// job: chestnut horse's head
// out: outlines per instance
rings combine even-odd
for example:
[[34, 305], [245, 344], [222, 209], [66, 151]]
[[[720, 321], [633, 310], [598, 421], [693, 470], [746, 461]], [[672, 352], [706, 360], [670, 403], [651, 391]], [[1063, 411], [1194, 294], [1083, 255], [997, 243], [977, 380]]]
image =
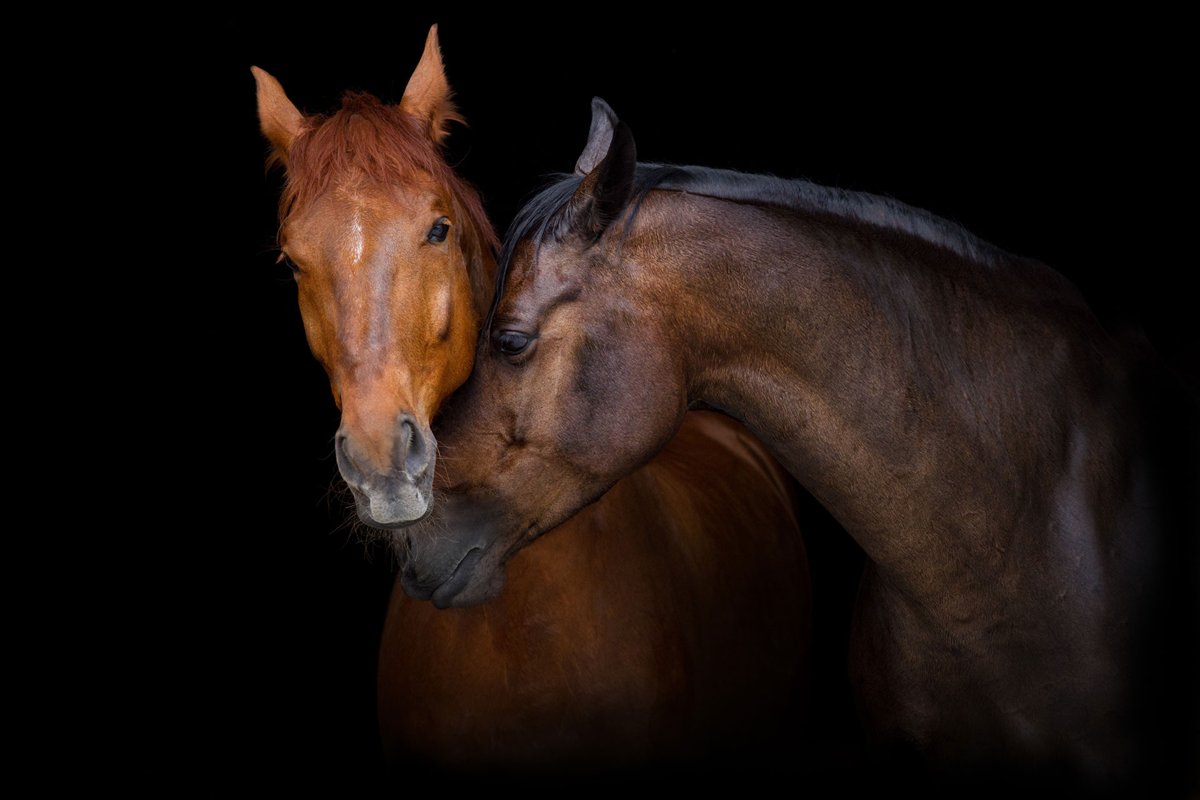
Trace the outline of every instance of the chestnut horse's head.
[[429, 423], [444, 398], [466, 379], [471, 369], [481, 311], [490, 296], [492, 255], [497, 243], [477, 194], [452, 172], [439, 150], [449, 122], [457, 119], [441, 60], [435, 27], [430, 30], [423, 55], [398, 105], [386, 105], [370, 95], [348, 94], [332, 116], [305, 116], [290, 102], [277, 79], [255, 67], [260, 124], [288, 178], [281, 202], [280, 251], [295, 275], [302, 318], [310, 348], [325, 369], [342, 416], [334, 448], [341, 475], [352, 490], [360, 519], [374, 527], [395, 528], [422, 518], [429, 512], [436, 451]]

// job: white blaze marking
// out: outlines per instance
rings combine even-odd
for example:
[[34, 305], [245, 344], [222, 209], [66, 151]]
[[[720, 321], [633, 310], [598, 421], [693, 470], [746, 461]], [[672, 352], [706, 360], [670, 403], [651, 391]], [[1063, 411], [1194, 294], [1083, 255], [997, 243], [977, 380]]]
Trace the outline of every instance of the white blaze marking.
[[351, 237], [350, 242], [352, 257], [355, 263], [361, 263], [363, 255], [364, 245], [364, 241], [363, 228], [360, 215], [360, 211], [355, 209], [351, 223]]

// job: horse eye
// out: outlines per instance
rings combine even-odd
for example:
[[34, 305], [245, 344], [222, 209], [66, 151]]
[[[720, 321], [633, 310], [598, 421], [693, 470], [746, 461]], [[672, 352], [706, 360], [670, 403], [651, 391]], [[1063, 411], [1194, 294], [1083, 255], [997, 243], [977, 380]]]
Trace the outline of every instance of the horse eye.
[[294, 275], [297, 275], [301, 273], [300, 267], [285, 253], [281, 253], [276, 262], [284, 262]]
[[435, 244], [444, 242], [449, 232], [450, 223], [447, 217], [443, 216], [438, 219], [431, 228], [427, 235], [427, 241]]
[[522, 353], [527, 347], [533, 338], [517, 331], [507, 330], [497, 332], [494, 338], [496, 348], [502, 353], [506, 355], [516, 355]]

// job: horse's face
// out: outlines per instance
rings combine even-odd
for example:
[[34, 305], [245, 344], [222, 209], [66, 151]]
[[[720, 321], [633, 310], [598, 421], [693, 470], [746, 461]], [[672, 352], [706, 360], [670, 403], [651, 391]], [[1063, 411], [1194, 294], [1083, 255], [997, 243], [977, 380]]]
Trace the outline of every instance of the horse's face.
[[328, 118], [305, 118], [289, 101], [276, 79], [255, 68], [261, 126], [288, 171], [279, 244], [296, 277], [299, 303], [309, 346], [326, 371], [343, 418], [334, 441], [339, 472], [352, 491], [360, 519], [374, 527], [395, 528], [423, 518], [431, 507], [436, 444], [429, 425], [443, 398], [464, 382], [470, 371], [478, 324], [465, 251], [477, 253], [480, 209], [463, 210], [459, 183], [438, 152], [446, 120], [455, 118], [433, 28], [400, 105], [388, 107], [367, 96], [347, 96], [340, 111]]
[[[438, 496], [438, 507], [426, 522], [403, 531], [407, 557], [401, 578], [410, 596], [432, 599], [439, 606], [473, 605], [494, 597], [502, 587], [506, 560], [542, 533], [560, 524], [658, 452], [675, 432], [687, 408], [681, 366], [672, 360], [653, 309], [614, 301], [606, 281], [559, 281], [553, 266], [592, 261], [598, 254], [574, 239], [542, 246], [536, 266], [532, 262], [532, 247], [523, 245], [514, 257], [508, 285], [489, 334], [476, 353], [475, 370], [463, 389], [452, 398], [437, 428], [443, 456], [438, 479], [449, 483]], [[597, 278], [603, 267], [592, 262], [590, 277]]]
[[295, 273], [300, 308], [310, 349], [326, 370], [342, 417], [335, 441], [336, 460], [363, 522], [379, 527], [395, 527], [422, 517], [429, 509], [436, 448], [429, 424], [443, 399], [469, 375], [476, 333], [471, 290], [457, 229], [462, 221], [451, 198], [432, 181], [414, 181], [408, 185], [330, 191], [290, 218], [282, 230], [281, 247]]
[[[439, 605], [467, 605], [491, 598], [503, 585], [503, 566], [509, 557], [539, 534], [559, 524], [657, 453], [675, 433], [686, 409], [684, 374], [659, 309], [640, 293], [652, 277], [628, 261], [635, 244], [595, 227], [612, 219], [604, 204], [623, 207], [635, 167], [632, 139], [622, 125], [617, 131], [611, 153], [588, 173], [574, 196], [571, 212], [536, 247], [532, 240], [521, 241], [510, 256], [504, 291], [476, 356], [474, 373], [462, 391], [452, 399], [439, 428], [447, 490], [430, 522], [404, 532], [410, 556], [402, 578], [410, 595], [429, 596]], [[444, 527], [456, 535], [435, 534]]]

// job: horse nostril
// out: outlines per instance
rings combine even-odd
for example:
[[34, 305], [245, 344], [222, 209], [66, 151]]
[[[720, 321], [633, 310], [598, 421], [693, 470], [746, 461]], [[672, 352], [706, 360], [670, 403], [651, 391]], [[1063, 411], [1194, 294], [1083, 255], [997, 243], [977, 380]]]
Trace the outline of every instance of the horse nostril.
[[397, 452], [402, 455], [403, 470], [414, 480], [420, 477], [428, 466], [428, 448], [414, 419], [406, 415], [402, 420], [398, 434]]
[[343, 478], [348, 484], [361, 484], [362, 473], [350, 453], [349, 437], [343, 432], [339, 431], [335, 438], [335, 458]]

